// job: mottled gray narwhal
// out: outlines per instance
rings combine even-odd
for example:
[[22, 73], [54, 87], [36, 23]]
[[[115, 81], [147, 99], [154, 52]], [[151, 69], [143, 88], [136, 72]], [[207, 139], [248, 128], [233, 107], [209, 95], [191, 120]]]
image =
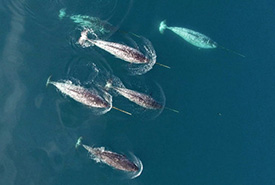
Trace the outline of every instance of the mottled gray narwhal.
[[107, 150], [103, 147], [92, 147], [82, 144], [82, 137], [80, 137], [77, 142], [75, 146], [77, 148], [80, 146], [82, 146], [88, 151], [91, 156], [91, 158], [95, 160], [97, 162], [101, 162], [110, 166], [116, 169], [127, 172], [133, 172], [137, 173], [131, 178], [134, 178], [140, 175], [143, 169], [143, 166], [141, 162], [138, 158], [135, 157], [135, 162], [133, 162], [130, 160], [124, 155], [120, 154]]
[[54, 85], [54, 86], [64, 94], [67, 95], [76, 101], [85, 105], [92, 108], [98, 108], [103, 109], [102, 113], [106, 113], [107, 112], [113, 108], [127, 114], [131, 115], [131, 113], [125, 111], [112, 106], [112, 96], [106, 92], [104, 91], [103, 97], [100, 96], [95, 90], [93, 91], [87, 89], [79, 85], [77, 85], [73, 84], [71, 80], [65, 80], [61, 82], [55, 82], [50, 80], [51, 76], [47, 79], [46, 87], [50, 84]]
[[78, 42], [79, 42], [80, 45], [84, 45], [85, 47], [86, 42], [88, 42], [106, 51], [120, 59], [121, 59], [127, 62], [138, 64], [144, 64], [149, 63], [150, 59], [149, 59], [142, 53], [138, 50], [129, 46], [117, 43], [105, 41], [104, 40], [96, 39], [93, 40], [88, 38], [87, 35], [88, 34], [90, 30], [87, 29], [81, 32], [81, 36]]
[[171, 68], [168, 66], [160, 63], [156, 63], [156, 54], [154, 49], [150, 41], [142, 37], [141, 38], [145, 39], [147, 44], [145, 47], [146, 53], [147, 55], [143, 54], [142, 52], [137, 49], [128, 46], [123, 44], [97, 39], [89, 39], [87, 35], [90, 33], [94, 34], [96, 38], [97, 37], [93, 31], [92, 29], [86, 29], [81, 32], [81, 36], [78, 41], [79, 44], [84, 47], [87, 47], [91, 45], [94, 45], [102, 49], [120, 59], [127, 62], [135, 64], [141, 64], [150, 65], [150, 69], [152, 68], [154, 64], [157, 64], [161, 66], [167, 68]]
[[121, 95], [140, 106], [141, 106], [147, 109], [160, 109], [165, 108], [175, 112], [178, 113], [179, 111], [166, 107], [165, 107], [150, 96], [143, 93], [138, 92], [124, 87], [117, 87], [112, 85], [111, 80], [110, 80], [106, 83], [105, 88], [107, 90], [111, 88]]

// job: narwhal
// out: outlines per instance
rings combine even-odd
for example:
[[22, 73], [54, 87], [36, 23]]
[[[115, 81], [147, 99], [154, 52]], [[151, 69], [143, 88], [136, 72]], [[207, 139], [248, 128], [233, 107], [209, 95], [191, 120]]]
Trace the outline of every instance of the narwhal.
[[[66, 17], [70, 18], [72, 21], [83, 28], [90, 28], [101, 35], [108, 34], [109, 34], [111, 30], [111, 24], [105, 21], [100, 20], [98, 17], [94, 17], [86, 15], [82, 15], [78, 14], [74, 15], [67, 15], [66, 10], [66, 8], [62, 8], [59, 12], [59, 19], [61, 20]], [[108, 29], [109, 27], [110, 29]]]
[[[139, 161], [138, 161], [141, 165], [136, 164], [128, 159], [125, 155], [123, 155], [110, 151], [104, 149], [106, 148], [102, 147], [92, 147], [82, 144], [82, 137], [80, 137], [77, 142], [75, 146], [77, 148], [80, 146], [82, 146], [88, 151], [91, 156], [91, 158], [95, 160], [97, 162], [101, 162], [106, 164], [116, 169], [121, 170], [127, 172], [139, 172], [141, 169], [142, 171], [142, 163]], [[141, 166], [141, 168], [137, 167], [140, 166]]]
[[85, 105], [89, 107], [95, 108], [99, 108], [104, 109], [104, 114], [113, 108], [129, 115], [131, 115], [132, 114], [128, 112], [112, 106], [112, 96], [110, 95], [106, 92], [104, 92], [104, 97], [99, 96], [98, 94], [79, 85], [77, 85], [73, 84], [71, 80], [65, 80], [61, 82], [55, 82], [50, 80], [51, 76], [47, 79], [46, 87], [50, 84], [54, 85], [56, 88], [66, 95], [67, 95], [76, 101]]
[[111, 80], [110, 80], [106, 83], [105, 88], [106, 89], [112, 89], [124, 97], [140, 106], [145, 108], [148, 109], [162, 109], [163, 107], [170, 110], [175, 112], [178, 113], [179, 111], [166, 107], [165, 107], [150, 96], [143, 93], [138, 92], [124, 87], [117, 87], [112, 85]]
[[89, 31], [90, 30], [85, 30], [81, 32], [81, 36], [79, 40], [80, 45], [86, 44], [84, 43], [87, 42], [87, 41], [96, 46], [106, 51], [120, 59], [121, 59], [127, 62], [138, 64], [145, 64], [149, 62], [149, 59], [142, 53], [138, 50], [129, 46], [117, 43], [105, 41], [104, 40], [96, 39], [93, 40], [88, 38], [87, 35]]
[[165, 29], [171, 30], [173, 32], [178, 35], [189, 43], [199, 48], [208, 49], [220, 48], [238, 55], [242, 57], [246, 57], [245, 56], [237, 52], [224, 47], [219, 44], [213, 40], [209, 37], [203, 34], [190, 29], [179, 27], [168, 27], [166, 24], [166, 20], [165, 20], [161, 22], [159, 28], [160, 33], [163, 33]]
[[146, 50], [149, 52], [153, 52], [149, 54], [154, 56], [153, 59], [149, 58], [143, 54], [143, 53], [136, 49], [123, 44], [96, 39], [89, 39], [87, 35], [90, 31], [92, 33], [97, 37], [94, 33], [92, 29], [86, 29], [81, 32], [81, 36], [78, 41], [79, 44], [85, 47], [87, 47], [91, 45], [91, 44], [96, 46], [102, 49], [120, 59], [127, 62], [135, 64], [148, 64], [152, 65], [157, 64], [166, 68], [170, 68], [170, 67], [163, 64], [157, 63], [156, 63], [156, 59], [155, 52], [151, 47], [150, 50], [152, 51]]

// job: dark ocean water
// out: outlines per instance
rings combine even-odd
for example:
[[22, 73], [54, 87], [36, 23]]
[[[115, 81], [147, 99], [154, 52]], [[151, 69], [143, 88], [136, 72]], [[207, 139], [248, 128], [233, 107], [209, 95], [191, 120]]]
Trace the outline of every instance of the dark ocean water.
[[[275, 184], [275, 128], [274, 124], [275, 102], [275, 56], [274, 19], [275, 3], [267, 0], [261, 1], [198, 1], [186, 0], [182, 1], [102, 0], [85, 0], [75, 1], [57, 0], [53, 1], [31, 0], [2, 0], [0, 4], [0, 55], [0, 185], [67, 185], [144, 184], [235, 185], [270, 185]], [[157, 55], [157, 62], [169, 65], [171, 70], [155, 65], [152, 70], [141, 76], [129, 76], [128, 71], [131, 66], [98, 48], [82, 48], [76, 42], [80, 35], [80, 27], [67, 17], [61, 20], [58, 16], [60, 8], [66, 8], [68, 15], [79, 14], [97, 17], [113, 25], [112, 31], [103, 38], [119, 42], [122, 37], [131, 42], [136, 37], [126, 32], [132, 32], [151, 40]], [[179, 110], [179, 114], [165, 109], [161, 112], [142, 109], [119, 96], [113, 96], [113, 102], [116, 106], [132, 112], [133, 117], [114, 110], [102, 115], [97, 115], [90, 109], [61, 94], [52, 85], [46, 88], [45, 83], [51, 74], [54, 81], [69, 79], [92, 87], [91, 81], [96, 77], [102, 84], [110, 74], [119, 77], [125, 86], [150, 94], [170, 107]], [[144, 168], [142, 174], [133, 180], [128, 175], [103, 164], [95, 163], [83, 148], [76, 150], [74, 146], [81, 135], [85, 144], [98, 147], [103, 146], [111, 150], [129, 156], [131, 152], [142, 161]], [[158, 28], [160, 22], [166, 18], [168, 26], [186, 27], [203, 33], [222, 45], [246, 55], [243, 58], [221, 49], [205, 50], [194, 47], [170, 31], [160, 34]], [[95, 75], [95, 64], [100, 70], [100, 75]]]

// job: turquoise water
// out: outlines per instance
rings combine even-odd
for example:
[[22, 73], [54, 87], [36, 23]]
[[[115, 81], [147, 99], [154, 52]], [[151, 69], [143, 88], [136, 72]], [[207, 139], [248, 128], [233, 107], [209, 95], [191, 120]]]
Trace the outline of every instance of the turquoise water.
[[[274, 171], [274, 140], [275, 65], [274, 60], [274, 3], [270, 1], [187, 1], [144, 1], [126, 0], [66, 1], [2, 0], [0, 4], [1, 25], [0, 34], [0, 48], [1, 52], [0, 69], [0, 184], [10, 185], [51, 184], [55, 185], [70, 184], [113, 184], [175, 184], [210, 185], [275, 184]], [[170, 107], [179, 110], [179, 114], [165, 109], [161, 112], [144, 110], [119, 96], [113, 96], [113, 104], [134, 114], [129, 116], [113, 109], [104, 115], [96, 115], [94, 111], [61, 94], [52, 86], [45, 87], [47, 79], [51, 74], [54, 81], [68, 79], [92, 88], [94, 82], [103, 83], [111, 74], [119, 77], [127, 87], [149, 94]], [[157, 54], [157, 62], [170, 66], [170, 70], [157, 65], [144, 75], [136, 76], [129, 75], [129, 69], [133, 67], [98, 48], [82, 48], [76, 43], [80, 35], [81, 28], [67, 17], [60, 19], [58, 15], [61, 8], [65, 8], [68, 15], [85, 15], [97, 17], [111, 24], [111, 31], [102, 35], [102, 39], [130, 44], [140, 43], [138, 38], [126, 32], [133, 32], [150, 40]], [[142, 161], [144, 169], [141, 175], [133, 180], [129, 176], [106, 165], [97, 163], [91, 160], [84, 149], [75, 149], [75, 143], [81, 135], [85, 144], [97, 147], [104, 146], [110, 150], [129, 156], [131, 152]], [[203, 33], [222, 45], [247, 56], [243, 58], [220, 49], [209, 50], [197, 49], [170, 31], [160, 34], [158, 28], [160, 22], [166, 18], [168, 26], [186, 27]], [[95, 65], [100, 69], [100, 74], [96, 73]]]

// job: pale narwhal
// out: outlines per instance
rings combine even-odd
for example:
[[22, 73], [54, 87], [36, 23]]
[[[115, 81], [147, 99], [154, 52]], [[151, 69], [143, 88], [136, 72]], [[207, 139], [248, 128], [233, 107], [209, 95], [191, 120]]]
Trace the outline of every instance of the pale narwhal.
[[91, 108], [98, 108], [104, 110], [100, 113], [105, 113], [109, 111], [113, 108], [129, 115], [131, 115], [132, 114], [128, 112], [117, 108], [113, 106], [112, 105], [112, 96], [105, 91], [103, 92], [104, 94], [102, 98], [95, 89], [92, 91], [83, 87], [82, 86], [73, 84], [71, 80], [65, 80], [61, 82], [57, 82], [51, 81], [51, 76], [49, 76], [47, 80], [46, 87], [50, 84], [54, 85], [54, 86], [64, 94], [70, 97], [76, 101], [85, 105]]
[[166, 20], [165, 20], [161, 22], [159, 28], [160, 33], [164, 33], [165, 28], [166, 29], [170, 30], [181, 37], [182, 38], [189, 43], [199, 48], [207, 49], [211, 49], [220, 48], [229, 52], [231, 52], [242, 57], [246, 57], [245, 56], [237, 52], [224, 47], [219, 44], [213, 40], [209, 37], [203, 34], [193, 30], [187, 28], [179, 27], [170, 27], [166, 25]]
[[95, 160], [97, 162], [101, 162], [110, 166], [114, 168], [115, 169], [127, 172], [132, 172], [136, 173], [134, 177], [136, 177], [140, 175], [143, 169], [143, 166], [141, 162], [138, 158], [135, 157], [135, 162], [134, 162], [130, 160], [124, 155], [116, 153], [112, 151], [107, 150], [103, 147], [91, 147], [87, 145], [82, 144], [82, 137], [80, 137], [77, 142], [75, 146], [77, 148], [80, 146], [82, 146], [88, 151], [91, 156], [91, 158]]

